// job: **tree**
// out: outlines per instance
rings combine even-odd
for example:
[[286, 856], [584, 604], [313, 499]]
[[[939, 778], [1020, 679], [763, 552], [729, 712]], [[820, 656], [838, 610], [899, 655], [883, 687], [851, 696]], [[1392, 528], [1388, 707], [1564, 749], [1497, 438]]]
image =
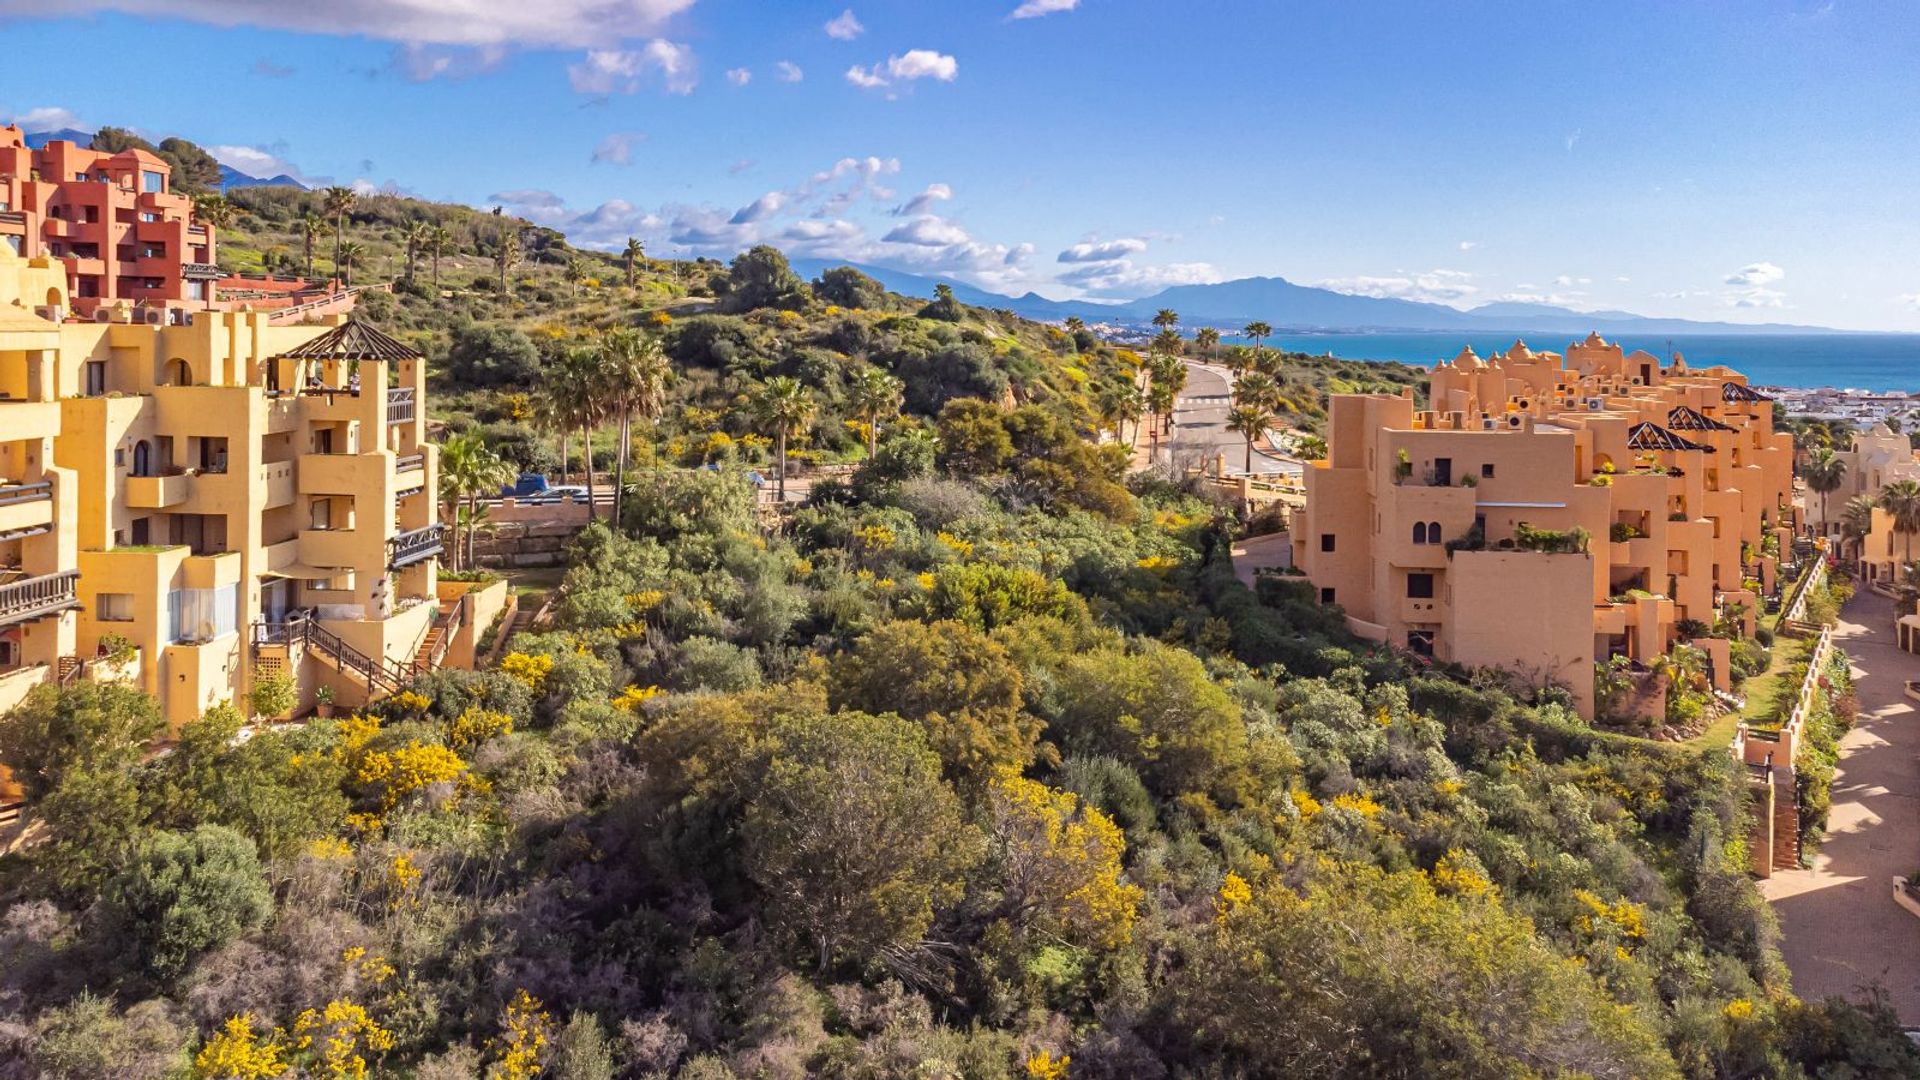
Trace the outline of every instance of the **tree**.
[[1271, 325], [1263, 321], [1255, 321], [1248, 324], [1243, 331], [1243, 335], [1254, 342], [1256, 358], [1264, 354], [1264, 340], [1273, 334], [1273, 329]]
[[1070, 792], [1057, 791], [1009, 772], [995, 781], [990, 792], [990, 853], [1004, 893], [997, 913], [1022, 927], [1032, 926], [1087, 948], [1115, 948], [1128, 942], [1143, 890], [1122, 881], [1123, 835], [1112, 819]]
[[307, 213], [302, 217], [300, 225], [303, 241], [305, 276], [311, 280], [313, 273], [313, 265], [314, 249], [319, 237], [323, 235], [326, 227], [324, 219], [312, 213]]
[[333, 218], [336, 244], [335, 265], [336, 278], [340, 276], [341, 250], [344, 242], [344, 232], [347, 216], [357, 203], [357, 195], [353, 188], [335, 185], [321, 190], [322, 204], [326, 213]]
[[501, 237], [495, 252], [494, 261], [498, 276], [499, 288], [503, 296], [508, 295], [508, 276], [518, 265], [522, 256], [522, 245], [518, 230], [507, 229]]
[[455, 528], [455, 552], [460, 551], [458, 506], [464, 500], [466, 506], [465, 557], [455, 559], [463, 566], [472, 566], [479, 497], [495, 492], [513, 479], [513, 471], [477, 432], [454, 435], [442, 444], [440, 459], [440, 485], [441, 497]]
[[872, 458], [876, 451], [881, 418], [897, 415], [903, 401], [904, 386], [900, 380], [876, 367], [864, 367], [855, 374], [848, 389], [849, 402], [856, 414], [866, 425], [868, 459]]
[[964, 319], [965, 309], [956, 299], [951, 285], [944, 283], [935, 284], [935, 298], [918, 311], [918, 317], [950, 322], [958, 322]]
[[166, 982], [183, 973], [194, 958], [260, 925], [273, 910], [273, 901], [252, 841], [234, 831], [219, 825], [203, 825], [187, 833], [159, 832], [139, 844], [126, 867], [107, 882], [100, 899], [107, 918], [137, 964], [151, 977]]
[[1220, 342], [1221, 336], [1219, 329], [1211, 327], [1202, 327], [1195, 333], [1195, 343], [1210, 360], [1212, 358]]
[[1209, 676], [1203, 663], [1190, 652], [1149, 642], [1137, 654], [1111, 648], [1071, 656], [1055, 676], [1055, 699], [1063, 703], [1054, 734], [1073, 752], [1111, 755], [1137, 769], [1152, 789], [1167, 797], [1228, 788], [1245, 758], [1247, 733], [1238, 704]]
[[1261, 371], [1251, 371], [1234, 379], [1232, 395], [1235, 404], [1255, 407], [1271, 411], [1279, 395], [1279, 389], [1272, 377]]
[[216, 230], [228, 228], [237, 219], [238, 207], [221, 194], [204, 194], [194, 198], [194, 216], [197, 221]]
[[1827, 496], [1843, 484], [1847, 475], [1847, 463], [1829, 448], [1820, 448], [1812, 451], [1802, 471], [1803, 477], [1809, 489], [1820, 496], [1820, 519], [1823, 532], [1828, 527]]
[[587, 267], [584, 261], [578, 258], [568, 260], [562, 272], [563, 279], [569, 287], [570, 295], [577, 298], [579, 287], [589, 276]]
[[590, 519], [597, 518], [592, 440], [594, 432], [609, 414], [608, 403], [599, 394], [601, 359], [599, 350], [590, 346], [579, 346], [564, 353], [551, 381], [566, 385], [566, 390], [559, 391], [557, 404], [561, 406], [567, 419], [580, 433]]
[[191, 141], [176, 137], [164, 138], [153, 151], [170, 166], [170, 189], [178, 194], [193, 195], [219, 190], [224, 178], [220, 163], [207, 151]]
[[1226, 425], [1245, 440], [1245, 451], [1244, 472], [1252, 474], [1251, 461], [1255, 442], [1264, 434], [1273, 421], [1272, 415], [1257, 405], [1241, 404], [1230, 409]]
[[417, 262], [420, 255], [430, 242], [434, 227], [425, 221], [412, 221], [404, 228], [406, 279], [411, 284], [415, 278]]
[[806, 306], [806, 289], [804, 281], [793, 272], [785, 255], [770, 245], [758, 245], [735, 257], [724, 280], [715, 282], [721, 310], [726, 313], [742, 313], [763, 308], [775, 308], [798, 311]]
[[628, 289], [636, 288], [638, 267], [645, 259], [644, 244], [639, 238], [628, 237], [623, 252], [625, 283]]
[[613, 521], [617, 530], [623, 521], [625, 479], [630, 457], [631, 424], [636, 417], [651, 422], [657, 420], [665, 406], [666, 385], [672, 369], [657, 339], [632, 329], [620, 328], [607, 332], [602, 338], [595, 388], [620, 424], [616, 468]]
[[1873, 515], [1877, 504], [1874, 496], [1863, 494], [1850, 498], [1843, 508], [1841, 518], [1841, 536], [1853, 545], [1853, 554], [1856, 559], [1862, 557], [1864, 542], [1872, 533]]
[[1163, 332], [1170, 332], [1175, 331], [1180, 321], [1179, 315], [1173, 309], [1163, 308], [1157, 311], [1151, 321], [1156, 328]]
[[940, 776], [940, 763], [917, 726], [897, 717], [843, 712], [789, 717], [775, 724], [769, 736], [770, 756], [748, 803], [741, 828], [748, 875], [771, 899], [764, 909], [777, 926], [811, 943], [819, 972], [828, 972], [840, 958], [868, 960], [881, 951], [913, 945], [932, 923], [936, 910], [960, 899], [963, 875], [979, 860], [979, 833], [963, 817], [960, 801]]
[[90, 149], [101, 153], [116, 154], [131, 149], [140, 149], [151, 153], [156, 149], [151, 142], [127, 129], [113, 126], [103, 126], [90, 139]]
[[433, 286], [436, 296], [440, 290], [440, 260], [447, 250], [453, 247], [453, 235], [445, 226], [435, 225], [430, 229], [426, 240], [427, 248], [431, 255], [431, 261]]
[[1881, 490], [1877, 499], [1878, 506], [1892, 517], [1892, 530], [1903, 537], [1903, 563], [1913, 562], [1912, 544], [1914, 535], [1920, 532], [1920, 481], [1905, 479], [1889, 484]]
[[19, 706], [0, 717], [0, 762], [8, 767], [30, 801], [38, 801], [62, 786], [73, 774], [83, 771], [125, 772], [138, 763], [149, 742], [166, 729], [154, 698], [124, 683], [82, 680], [67, 686], [44, 684], [35, 688]]
[[343, 276], [342, 281], [343, 286], [351, 288], [352, 284], [352, 269], [355, 262], [364, 255], [363, 245], [353, 241], [348, 241], [337, 249], [336, 257], [339, 270]]
[[461, 323], [452, 328], [445, 361], [447, 373], [458, 383], [468, 386], [487, 387], [532, 385], [540, 374], [540, 355], [531, 338], [514, 326], [492, 323]]
[[821, 302], [855, 310], [873, 310], [885, 307], [886, 291], [882, 284], [850, 265], [826, 269], [813, 284], [813, 291]]
[[1003, 646], [979, 630], [951, 620], [928, 623], [905, 620], [885, 623], [863, 637], [830, 667], [829, 701], [834, 707], [874, 713], [892, 712], [921, 725], [948, 778], [977, 794], [996, 774], [1020, 772], [1032, 761], [1040, 732], [1039, 720], [1023, 710], [1022, 674]]
[[787, 447], [789, 438], [802, 430], [812, 417], [815, 405], [810, 393], [798, 380], [787, 376], [778, 376], [765, 383], [754, 400], [754, 410], [762, 423], [773, 435], [776, 441], [777, 497], [781, 504], [785, 502], [787, 470]]

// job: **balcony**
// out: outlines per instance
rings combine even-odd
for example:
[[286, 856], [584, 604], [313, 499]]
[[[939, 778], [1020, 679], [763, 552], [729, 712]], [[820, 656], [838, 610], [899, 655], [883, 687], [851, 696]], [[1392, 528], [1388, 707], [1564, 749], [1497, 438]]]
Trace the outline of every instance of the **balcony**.
[[265, 509], [271, 509], [292, 504], [296, 494], [296, 482], [293, 461], [282, 461], [260, 465], [260, 479], [265, 489]]
[[416, 418], [416, 407], [415, 390], [411, 387], [395, 387], [388, 390], [387, 399], [387, 420], [388, 424], [411, 422]]
[[297, 479], [299, 493], [307, 495], [345, 495], [370, 496], [381, 491], [384, 485], [388, 459], [382, 454], [314, 454], [301, 454]]
[[54, 574], [23, 578], [0, 586], [0, 625], [12, 625], [27, 622], [79, 608], [76, 588], [80, 571], [70, 570]]
[[179, 263], [182, 276], [188, 280], [216, 280], [226, 277], [216, 264], [189, 262]]
[[443, 535], [445, 528], [444, 524], [436, 523], [424, 527], [399, 534], [388, 541], [389, 553], [389, 568], [396, 570], [433, 558], [443, 552]]
[[360, 535], [352, 529], [306, 529], [298, 534], [298, 556], [301, 563], [318, 568], [353, 569], [363, 554]]
[[183, 473], [175, 475], [157, 476], [133, 476], [126, 479], [125, 485], [126, 501], [130, 509], [164, 509], [184, 504], [192, 495], [194, 478]]
[[47, 526], [53, 522], [53, 492], [51, 481], [40, 481], [32, 484], [0, 484], [0, 535]]

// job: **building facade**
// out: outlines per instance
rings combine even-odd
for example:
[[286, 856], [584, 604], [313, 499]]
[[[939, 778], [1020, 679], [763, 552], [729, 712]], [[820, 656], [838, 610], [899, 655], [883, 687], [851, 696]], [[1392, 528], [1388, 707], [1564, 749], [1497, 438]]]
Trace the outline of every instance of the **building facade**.
[[[214, 282], [218, 277], [214, 229], [195, 221], [192, 198], [172, 191], [171, 166], [152, 153], [135, 148], [108, 155], [58, 139], [39, 149], [30, 148], [18, 126], [0, 126], [0, 246], [24, 258], [51, 256], [65, 268], [64, 310], [89, 319], [100, 309], [119, 302], [142, 309], [142, 319], [181, 319], [166, 312], [205, 309], [214, 298]], [[34, 298], [28, 310], [50, 307], [45, 295]]]
[[[1561, 354], [1531, 351], [1523, 343], [1485, 360], [1468, 350], [1432, 370], [1428, 408], [1417, 408], [1413, 395], [1333, 395], [1329, 404], [1328, 457], [1305, 469], [1306, 504], [1293, 526], [1294, 558], [1326, 604], [1339, 604], [1360, 635], [1444, 661], [1503, 668], [1528, 682], [1569, 687], [1584, 716], [1594, 716], [1594, 664], [1616, 654], [1649, 664], [1671, 647], [1682, 619], [1709, 623], [1741, 604], [1749, 624], [1778, 570], [1780, 545], [1791, 543], [1792, 438], [1773, 430], [1772, 403], [1729, 368], [1690, 370], [1679, 357], [1670, 365], [1591, 336]], [[1702, 641], [1721, 689], [1729, 674], [1724, 642]]]
[[0, 246], [0, 710], [10, 708], [41, 682], [80, 676], [109, 655], [180, 724], [220, 701], [245, 705], [257, 672], [287, 672], [297, 685], [302, 709], [323, 689], [345, 707], [382, 695], [442, 658], [462, 633], [471, 656], [471, 613], [438, 586], [437, 449], [425, 442], [424, 360], [363, 323], [276, 327], [254, 312], [198, 312], [184, 325], [146, 325], [116, 308], [104, 322], [54, 322], [39, 309], [66, 307], [67, 268], [50, 256], [22, 260]]

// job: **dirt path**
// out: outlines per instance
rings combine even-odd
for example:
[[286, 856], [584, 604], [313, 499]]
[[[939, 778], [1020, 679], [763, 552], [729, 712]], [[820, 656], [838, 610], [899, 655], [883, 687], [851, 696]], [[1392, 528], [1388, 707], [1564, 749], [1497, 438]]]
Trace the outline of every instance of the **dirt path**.
[[1920, 920], [1899, 907], [1891, 897], [1891, 879], [1920, 868], [1920, 713], [1903, 692], [1905, 680], [1920, 678], [1920, 658], [1895, 648], [1891, 601], [1863, 589], [1843, 610], [1835, 640], [1851, 656], [1860, 706], [1859, 724], [1842, 739], [1827, 836], [1811, 870], [1782, 871], [1759, 884], [1785, 931], [1782, 951], [1791, 971], [1795, 993], [1806, 999], [1853, 993], [1871, 983], [1884, 985], [1904, 1025], [1920, 1027]]

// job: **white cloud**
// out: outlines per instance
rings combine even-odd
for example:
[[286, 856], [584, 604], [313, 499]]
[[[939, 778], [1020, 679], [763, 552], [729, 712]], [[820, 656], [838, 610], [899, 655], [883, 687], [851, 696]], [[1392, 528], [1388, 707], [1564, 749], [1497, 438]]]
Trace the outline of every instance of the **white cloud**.
[[1752, 288], [1725, 294], [1722, 298], [1727, 305], [1739, 309], [1779, 308], [1785, 307], [1785, 294], [1779, 291], [1765, 288]]
[[884, 242], [906, 244], [925, 247], [945, 247], [967, 244], [971, 238], [964, 228], [937, 215], [927, 214], [915, 218], [893, 229], [882, 238]]
[[692, 7], [695, 0], [495, 0], [462, 0], [456, 5], [439, 0], [329, 0], [325, 3], [292, 3], [285, 0], [0, 0], [0, 17], [46, 18], [118, 11], [145, 18], [172, 17], [226, 27], [251, 26], [274, 30], [365, 37], [397, 42], [465, 46], [498, 45], [561, 48], [583, 48], [657, 34], [668, 20]]
[[780, 81], [788, 83], [797, 83], [803, 80], [804, 74], [802, 68], [788, 60], [780, 60], [775, 65], [776, 76]]
[[1145, 251], [1148, 245], [1146, 240], [1139, 238], [1123, 238], [1107, 242], [1089, 241], [1076, 244], [1060, 252], [1056, 261], [1063, 263], [1092, 263], [1119, 260]]
[[1541, 290], [1534, 286], [1520, 285], [1518, 290], [1497, 295], [1491, 298], [1497, 301], [1536, 304], [1564, 307], [1574, 307], [1583, 303], [1586, 293], [1577, 290], [1567, 291]]
[[1591, 284], [1591, 278], [1585, 277], [1575, 277], [1565, 274], [1556, 276], [1553, 280], [1553, 284], [1560, 287], [1570, 287], [1576, 285], [1584, 285]]
[[1436, 303], [1452, 303], [1469, 299], [1480, 290], [1470, 282], [1475, 275], [1468, 272], [1445, 269], [1436, 269], [1425, 272], [1396, 271], [1390, 275], [1373, 276], [1363, 275], [1317, 281], [1313, 285], [1339, 292], [1369, 297], [1404, 299]]
[[791, 224], [781, 235], [781, 239], [793, 244], [811, 246], [857, 240], [864, 235], [864, 231], [858, 224], [842, 219], [806, 219]]
[[1223, 278], [1216, 268], [1206, 263], [1178, 263], [1155, 266], [1137, 266], [1129, 258], [1109, 261], [1082, 264], [1057, 276], [1057, 282], [1076, 288], [1089, 297], [1123, 299], [1147, 295], [1173, 285], [1216, 283]]
[[1044, 16], [1055, 13], [1076, 10], [1080, 0], [1026, 0], [1008, 16], [1013, 19], [1024, 19]]
[[1565, 148], [1570, 154], [1582, 136], [1582, 129], [1576, 129], [1565, 136], [1563, 141]]
[[847, 70], [845, 78], [854, 85], [866, 89], [888, 88], [927, 78], [950, 83], [957, 78], [958, 67], [956, 58], [933, 50], [915, 49], [892, 57], [869, 68], [854, 65]]
[[1911, 293], [1909, 294], [1901, 294], [1895, 297], [1895, 302], [1920, 311], [1920, 293]]
[[695, 62], [691, 47], [662, 39], [653, 39], [637, 50], [597, 49], [588, 51], [580, 62], [567, 66], [569, 81], [575, 92], [600, 95], [636, 92], [645, 77], [657, 72], [666, 90], [674, 94], [690, 94], [698, 82]]
[[1465, 252], [1470, 251], [1479, 246], [1478, 241], [1464, 240], [1459, 242], [1458, 246], [1458, 250]]
[[621, 166], [630, 165], [634, 147], [648, 138], [645, 134], [630, 132], [615, 132], [607, 135], [597, 144], [591, 159], [593, 163], [606, 163]]
[[786, 192], [774, 191], [765, 194], [734, 213], [728, 223], [732, 225], [741, 225], [755, 223], [769, 219], [781, 211], [787, 204], [790, 197]]
[[751, 70], [744, 68], [735, 68], [727, 70], [725, 75], [729, 82], [738, 87], [748, 85], [752, 78]]
[[824, 29], [828, 36], [836, 40], [850, 41], [860, 36], [865, 29], [850, 8], [825, 24]]
[[1729, 285], [1756, 287], [1769, 285], [1784, 278], [1785, 272], [1781, 267], [1770, 262], [1763, 261], [1750, 264], [1726, 276], [1724, 280]]
[[8, 121], [28, 132], [55, 130], [66, 128], [83, 129], [87, 127], [75, 113], [63, 107], [53, 106], [42, 106], [11, 115]]
[[396, 47], [388, 67], [413, 82], [424, 82], [442, 78], [456, 80], [490, 72], [506, 59], [508, 51], [505, 46], [496, 44], [454, 47], [417, 43], [408, 43]]
[[915, 216], [931, 212], [935, 204], [942, 201], [950, 200], [953, 196], [951, 187], [944, 183], [933, 183], [906, 203], [892, 210], [895, 216]]
[[221, 163], [248, 175], [261, 178], [271, 178], [284, 173], [311, 186], [315, 186], [317, 178], [307, 176], [296, 166], [284, 158], [278, 149], [243, 145], [209, 145], [204, 148]]

